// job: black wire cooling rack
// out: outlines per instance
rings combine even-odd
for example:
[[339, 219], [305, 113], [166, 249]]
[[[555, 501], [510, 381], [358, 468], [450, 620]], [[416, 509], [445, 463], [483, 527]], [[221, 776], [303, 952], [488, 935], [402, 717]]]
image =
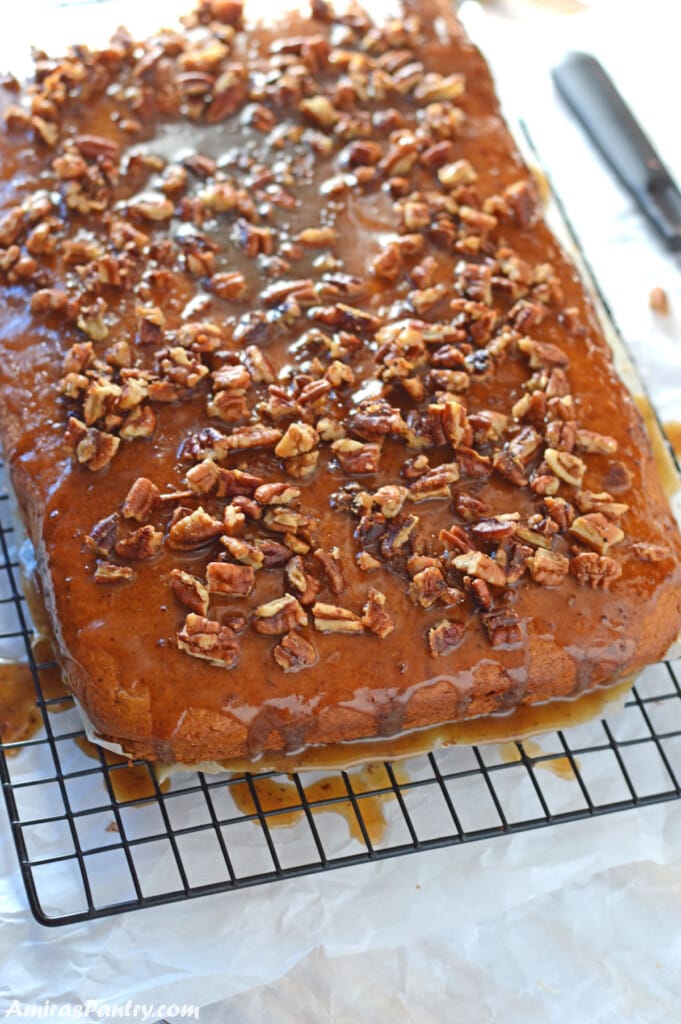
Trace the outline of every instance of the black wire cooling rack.
[[[373, 776], [355, 771], [288, 777], [271, 773], [236, 777], [188, 772], [175, 775], [167, 792], [143, 762], [137, 763], [148, 778], [150, 797], [125, 800], [115, 798], [116, 772], [130, 772], [126, 766], [88, 758], [75, 741], [84, 736], [80, 719], [68, 696], [44, 698], [40, 678], [54, 666], [33, 659], [29, 612], [19, 584], [18, 552], [7, 493], [0, 492], [0, 645], [0, 656], [16, 658], [21, 653], [30, 667], [41, 726], [32, 738], [0, 747], [0, 772], [20, 867], [32, 913], [44, 925], [60, 925], [419, 851], [495, 837], [674, 799], [681, 795], [681, 661], [654, 665], [640, 677], [622, 709], [605, 719], [542, 736], [540, 744], [446, 748], [399, 764], [376, 765]], [[279, 802], [263, 801], [262, 786], [282, 785]], [[386, 822], [380, 839], [374, 830], [377, 813]], [[244, 788], [252, 806], [242, 811]]]

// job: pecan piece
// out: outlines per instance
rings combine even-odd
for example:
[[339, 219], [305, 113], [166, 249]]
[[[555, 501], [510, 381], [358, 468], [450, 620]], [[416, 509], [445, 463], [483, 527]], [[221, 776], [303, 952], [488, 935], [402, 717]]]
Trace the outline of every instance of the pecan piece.
[[544, 586], [551, 587], [560, 585], [569, 571], [569, 560], [559, 553], [547, 550], [539, 547], [533, 555], [527, 559], [527, 565], [534, 581]]
[[271, 483], [262, 484], [255, 489], [254, 496], [255, 500], [260, 504], [265, 505], [288, 505], [300, 497], [300, 489], [285, 482], [273, 482]]
[[354, 634], [363, 633], [364, 627], [359, 616], [348, 609], [335, 605], [321, 602], [316, 602], [312, 608], [313, 622], [315, 628], [322, 633], [335, 633]]
[[472, 551], [463, 553], [455, 557], [452, 562], [455, 568], [462, 572], [481, 579], [494, 586], [504, 587], [507, 582], [506, 574], [501, 567], [490, 557], [478, 551]]
[[81, 421], [71, 416], [65, 438], [68, 447], [72, 448], [78, 462], [87, 466], [91, 471], [95, 472], [108, 466], [113, 459], [120, 445], [120, 438], [93, 427], [88, 427]]
[[317, 652], [312, 643], [298, 633], [290, 632], [284, 636], [274, 648], [273, 653], [274, 661], [286, 672], [294, 672], [311, 666], [317, 661]]
[[450, 462], [428, 470], [409, 486], [409, 498], [416, 503], [432, 499], [451, 498], [451, 485], [459, 480], [459, 469], [457, 463]]
[[132, 485], [123, 503], [121, 511], [124, 518], [132, 518], [142, 523], [149, 518], [157, 505], [160, 493], [158, 487], [146, 477], [139, 477]]
[[330, 589], [335, 596], [339, 596], [345, 589], [345, 582], [340, 561], [338, 549], [334, 548], [330, 553], [318, 548], [313, 553], [314, 557], [320, 564], [328, 581]]
[[295, 591], [301, 604], [308, 605], [315, 601], [321, 587], [317, 579], [306, 572], [303, 560], [300, 555], [296, 555], [287, 561], [285, 573], [289, 587]]
[[227, 535], [221, 536], [221, 543], [227, 550], [230, 556], [240, 563], [259, 569], [263, 566], [265, 558], [264, 553], [255, 545], [240, 538]]
[[188, 613], [183, 630], [177, 633], [177, 643], [179, 648], [192, 656], [208, 661], [212, 664], [229, 669], [235, 667], [240, 657], [240, 643], [234, 631], [228, 626], [209, 620], [198, 614]]
[[430, 608], [438, 601], [442, 593], [448, 588], [441, 570], [436, 566], [428, 566], [415, 574], [407, 592], [410, 600], [424, 608]]
[[595, 589], [608, 589], [611, 583], [622, 575], [622, 569], [618, 562], [608, 556], [600, 555], [595, 552], [581, 552], [570, 560], [570, 569], [580, 585], [588, 585]]
[[558, 450], [548, 447], [544, 453], [544, 458], [553, 473], [562, 480], [571, 485], [577, 487], [581, 486], [586, 467], [585, 463], [578, 457], [568, 452]]
[[590, 430], [582, 429], [577, 429], [576, 433], [575, 442], [577, 447], [589, 453], [607, 454], [609, 455], [617, 452], [618, 446], [616, 439]]
[[306, 626], [308, 622], [307, 615], [299, 601], [291, 595], [287, 594], [257, 607], [254, 614], [253, 627], [259, 633], [265, 635], [275, 635], [289, 632], [299, 626]]
[[161, 549], [163, 537], [162, 533], [151, 525], [146, 525], [121, 538], [115, 543], [114, 550], [119, 557], [140, 561], [149, 559], [155, 556]]
[[428, 642], [432, 656], [444, 656], [456, 649], [462, 641], [465, 630], [464, 624], [444, 619], [428, 630]]
[[381, 447], [376, 443], [364, 443], [348, 438], [343, 438], [330, 445], [336, 456], [343, 472], [352, 475], [360, 475], [377, 473]]
[[598, 511], [576, 517], [569, 528], [571, 534], [597, 551], [601, 554], [605, 554], [610, 546], [618, 544], [623, 540], [625, 535], [623, 531]]
[[171, 584], [173, 592], [178, 601], [193, 612], [199, 615], [205, 616], [207, 612], [209, 603], [209, 593], [205, 585], [196, 577], [176, 567], [171, 573]]
[[367, 601], [364, 606], [361, 622], [364, 628], [383, 639], [395, 629], [395, 623], [385, 609], [386, 597], [382, 592], [374, 588], [370, 588]]
[[510, 648], [522, 643], [523, 635], [519, 617], [514, 610], [506, 608], [503, 608], [485, 613], [480, 616], [490, 645], [495, 648], [501, 647]]
[[105, 561], [98, 564], [94, 574], [94, 578], [96, 582], [106, 584], [124, 581], [130, 581], [134, 579], [135, 575], [134, 570], [128, 566], [121, 566]]
[[223, 525], [221, 521], [215, 518], [205, 511], [200, 505], [196, 510], [184, 515], [172, 524], [169, 530], [166, 542], [169, 547], [175, 550], [192, 550], [202, 546], [212, 541], [222, 533]]
[[282, 437], [279, 431], [280, 438], [274, 450], [275, 455], [282, 458], [291, 458], [311, 452], [319, 443], [319, 435], [313, 427], [305, 423], [291, 423]]
[[209, 593], [230, 596], [247, 597], [251, 592], [255, 582], [255, 573], [253, 568], [247, 565], [238, 565], [227, 562], [210, 562], [206, 570], [207, 586]]

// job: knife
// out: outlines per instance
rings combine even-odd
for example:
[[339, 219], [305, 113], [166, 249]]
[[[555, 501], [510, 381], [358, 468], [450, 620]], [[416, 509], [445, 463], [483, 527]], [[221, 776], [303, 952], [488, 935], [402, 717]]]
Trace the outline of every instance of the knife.
[[670, 250], [681, 250], [681, 194], [672, 177], [598, 60], [588, 53], [572, 52], [551, 72], [558, 91], [574, 113], [612, 169], [637, 202], [640, 208], [661, 235]]

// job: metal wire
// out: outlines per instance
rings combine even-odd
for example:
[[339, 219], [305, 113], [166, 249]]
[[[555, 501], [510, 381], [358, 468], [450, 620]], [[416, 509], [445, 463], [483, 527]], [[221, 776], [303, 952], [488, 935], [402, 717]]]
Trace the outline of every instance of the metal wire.
[[[9, 516], [8, 494], [0, 492], [0, 619], [9, 625], [0, 634], [0, 649], [19, 644], [31, 670], [42, 727], [31, 739], [0, 745], [0, 775], [28, 901], [35, 917], [44, 925], [60, 925], [419, 851], [460, 844], [591, 817], [678, 798], [681, 794], [681, 661], [655, 666], [640, 677], [624, 707], [606, 720], [543, 736], [541, 752], [535, 744], [514, 744], [512, 754], [495, 746], [443, 749], [408, 761], [406, 770], [386, 763], [371, 786], [351, 772], [327, 773], [330, 785], [310, 791], [310, 776], [279, 777], [273, 772], [235, 777], [190, 772], [175, 777], [167, 793], [155, 781], [152, 799], [116, 800], [113, 776], [127, 767], [87, 758], [74, 741], [84, 735], [69, 696], [44, 698], [40, 677], [53, 666], [33, 660], [30, 617], [20, 585], [15, 535]], [[260, 793], [265, 780], [289, 785], [281, 805], [271, 806]], [[253, 809], [242, 810], [231, 794], [245, 783]], [[371, 829], [378, 801], [386, 825], [382, 835]]]

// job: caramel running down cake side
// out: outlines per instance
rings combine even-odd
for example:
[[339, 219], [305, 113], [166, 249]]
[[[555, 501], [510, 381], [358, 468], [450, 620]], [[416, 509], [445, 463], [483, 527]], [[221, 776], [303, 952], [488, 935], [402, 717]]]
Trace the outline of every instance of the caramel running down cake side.
[[120, 28], [101, 52], [77, 46], [62, 60], [38, 54], [31, 84], [2, 80], [0, 260], [4, 299], [0, 317], [3, 446], [26, 526], [36, 550], [42, 587], [68, 683], [100, 735], [149, 760], [197, 763], [397, 733], [571, 696], [628, 675], [664, 654], [681, 621], [681, 545], [637, 411], [620, 381], [579, 279], [542, 220], [534, 185], [501, 118], [489, 72], [444, 2], [412, 3], [378, 24], [360, 9], [313, 0], [312, 10], [248, 28], [238, 0], [204, 0], [178, 31], [167, 29], [140, 45]]

